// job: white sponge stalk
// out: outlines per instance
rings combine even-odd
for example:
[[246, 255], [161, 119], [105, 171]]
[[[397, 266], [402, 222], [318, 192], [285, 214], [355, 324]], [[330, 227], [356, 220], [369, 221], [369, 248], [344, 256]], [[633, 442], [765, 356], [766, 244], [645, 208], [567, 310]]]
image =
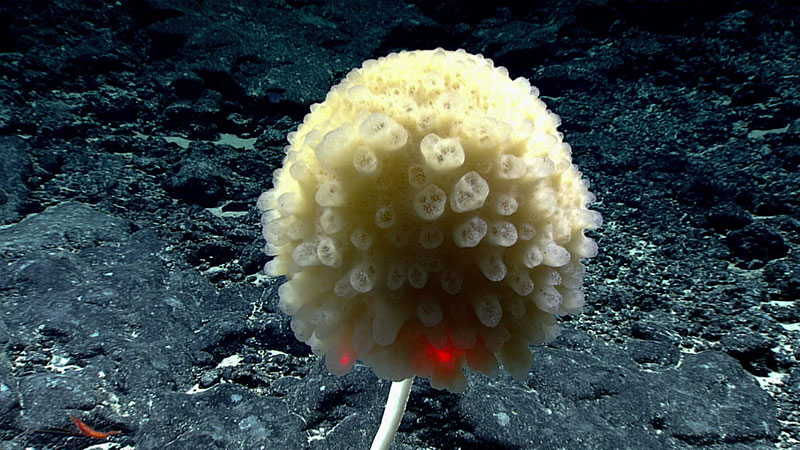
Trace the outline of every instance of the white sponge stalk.
[[392, 383], [384, 412], [380, 426], [371, 446], [371, 450], [388, 450], [390, 446], [404, 413], [414, 377], [410, 377], [402, 381]]

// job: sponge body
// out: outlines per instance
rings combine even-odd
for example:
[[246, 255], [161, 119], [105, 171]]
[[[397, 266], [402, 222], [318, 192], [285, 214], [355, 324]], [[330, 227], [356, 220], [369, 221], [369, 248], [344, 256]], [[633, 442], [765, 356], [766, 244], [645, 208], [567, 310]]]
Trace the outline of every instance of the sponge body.
[[583, 268], [580, 259], [594, 256], [598, 248], [583, 232], [600, 225], [600, 215], [586, 209], [593, 196], [571, 159], [571, 149], [557, 130], [560, 118], [548, 111], [535, 90], [523, 77], [512, 81], [505, 70], [480, 55], [440, 50], [403, 52], [366, 62], [333, 88], [323, 103], [313, 105], [297, 131], [290, 134], [283, 167], [274, 173], [274, 187], [258, 198], [268, 253], [275, 256], [264, 269], [271, 276], [285, 275], [288, 281], [280, 291], [282, 311], [293, 315], [292, 325], [297, 337], [325, 356], [329, 367], [336, 375], [348, 372], [358, 358], [383, 378], [398, 380], [414, 375], [431, 377], [432, 386], [458, 391], [466, 386], [462, 371], [465, 366], [494, 376], [500, 364], [516, 378], [525, 379], [532, 359], [527, 344], [544, 342], [558, 335], [554, 315], [579, 313], [584, 298], [580, 290]]

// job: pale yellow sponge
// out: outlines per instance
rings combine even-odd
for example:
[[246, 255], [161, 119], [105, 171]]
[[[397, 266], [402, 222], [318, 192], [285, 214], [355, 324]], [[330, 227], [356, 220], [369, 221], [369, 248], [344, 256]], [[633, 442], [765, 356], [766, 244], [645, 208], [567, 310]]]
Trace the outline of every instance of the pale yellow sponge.
[[274, 187], [259, 198], [267, 254], [275, 256], [266, 266], [267, 275], [288, 277], [280, 289], [280, 308], [292, 317], [291, 326], [297, 338], [325, 357], [328, 370], [339, 376], [350, 371], [356, 358], [372, 368], [379, 377], [396, 381], [412, 376], [431, 377], [431, 386], [461, 392], [467, 385], [461, 368], [466, 367], [494, 376], [501, 364], [516, 380], [526, 379], [532, 360], [529, 344], [546, 342], [557, 335], [556, 315], [578, 313], [585, 301], [581, 289], [584, 268], [580, 259], [595, 256], [598, 247], [583, 231], [600, 226], [600, 215], [585, 206], [594, 198], [571, 159], [571, 149], [557, 130], [559, 120], [538, 97], [538, 92], [525, 78], [509, 79], [506, 69], [479, 55], [439, 50], [404, 52], [365, 62], [331, 90], [322, 104], [315, 104], [295, 133], [290, 133], [283, 167], [274, 172]]

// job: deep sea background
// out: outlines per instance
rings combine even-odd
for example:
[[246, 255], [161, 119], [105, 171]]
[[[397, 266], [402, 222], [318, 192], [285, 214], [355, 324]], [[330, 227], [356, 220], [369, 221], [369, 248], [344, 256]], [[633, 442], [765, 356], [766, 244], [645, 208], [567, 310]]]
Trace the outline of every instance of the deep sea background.
[[[549, 345], [534, 348], [534, 364], [526, 384], [517, 383], [504, 373], [494, 380], [472, 373], [464, 395], [431, 389], [427, 381], [417, 379], [393, 449], [800, 449], [800, 8], [795, 1], [669, 1], [665, 0], [515, 1], [129, 0], [0, 1], [0, 449], [139, 449], [365, 449], [377, 428], [389, 386], [362, 365], [341, 379], [330, 375], [305, 345], [295, 340], [276, 304], [279, 281], [259, 276], [265, 257], [255, 202], [282, 161], [285, 137], [338, 80], [363, 61], [404, 49], [460, 48], [484, 55], [538, 87], [547, 106], [559, 115], [574, 161], [591, 181], [605, 225], [593, 234], [601, 254], [587, 263], [585, 313], [562, 320], [564, 335]], [[120, 430], [106, 442], [52, 431], [72, 428], [71, 414], [99, 430]]]

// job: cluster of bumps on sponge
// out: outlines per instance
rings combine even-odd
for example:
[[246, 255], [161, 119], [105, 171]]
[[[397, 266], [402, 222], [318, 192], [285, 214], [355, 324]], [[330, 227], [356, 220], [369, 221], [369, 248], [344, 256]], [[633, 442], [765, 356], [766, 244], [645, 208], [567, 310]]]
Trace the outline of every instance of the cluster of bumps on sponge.
[[584, 302], [581, 287], [584, 271], [581, 259], [597, 255], [597, 245], [583, 233], [600, 225], [600, 215], [586, 207], [594, 198], [571, 159], [571, 149], [557, 130], [560, 118], [548, 110], [526, 78], [510, 79], [506, 70], [480, 55], [440, 50], [404, 52], [365, 62], [331, 90], [323, 103], [315, 104], [298, 129], [289, 135], [283, 167], [274, 172], [274, 187], [259, 198], [267, 254], [275, 257], [264, 268], [269, 276], [285, 275], [288, 281], [279, 288], [281, 310], [292, 317], [291, 326], [298, 339], [309, 344], [335, 375], [348, 374], [357, 358], [383, 379], [400, 380], [413, 375], [431, 378], [431, 386], [458, 392], [466, 388], [464, 366], [494, 377], [501, 364], [515, 379], [526, 379], [532, 360], [529, 344], [546, 342], [558, 334], [555, 315], [579, 313]]

